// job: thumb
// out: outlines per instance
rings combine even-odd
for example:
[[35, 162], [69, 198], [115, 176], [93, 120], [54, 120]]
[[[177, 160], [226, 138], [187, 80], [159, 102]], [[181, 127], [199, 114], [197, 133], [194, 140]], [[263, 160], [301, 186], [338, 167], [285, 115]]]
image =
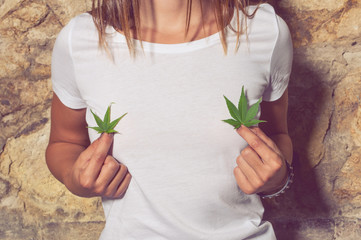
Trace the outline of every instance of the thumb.
[[108, 154], [113, 142], [113, 134], [104, 133], [96, 140], [97, 142], [94, 147], [95, 148], [93, 153], [90, 159], [89, 164], [87, 167], [86, 171], [88, 171], [89, 176], [93, 177], [95, 179], [98, 175]]
[[114, 137], [114, 134], [112, 133], [102, 133], [100, 137], [96, 140], [98, 142], [96, 146], [95, 147], [93, 155], [97, 156], [97, 155], [106, 157], [111, 151], [112, 146]]
[[236, 130], [239, 135], [247, 141], [247, 137], [248, 139], [250, 135], [251, 136], [256, 135], [254, 131], [253, 130], [254, 127], [247, 127], [244, 125], [242, 125]]

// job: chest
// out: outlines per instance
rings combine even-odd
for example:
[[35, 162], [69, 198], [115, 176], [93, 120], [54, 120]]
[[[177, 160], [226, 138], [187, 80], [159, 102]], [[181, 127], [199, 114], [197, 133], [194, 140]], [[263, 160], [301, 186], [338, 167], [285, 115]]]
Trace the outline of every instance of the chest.
[[103, 116], [108, 105], [113, 102], [112, 109], [112, 115], [113, 119], [127, 112], [127, 116], [121, 121], [116, 130], [122, 133], [122, 145], [127, 149], [135, 149], [135, 146], [141, 146], [143, 152], [152, 152], [160, 146], [164, 149], [173, 149], [184, 154], [186, 150], [196, 146], [206, 149], [214, 149], [215, 145], [222, 151], [238, 142], [239, 138], [230, 126], [221, 121], [230, 118], [223, 95], [227, 96], [232, 102], [237, 103], [243, 86], [245, 86], [247, 96], [250, 104], [258, 100], [262, 95], [268, 83], [266, 67], [259, 62], [253, 61], [246, 54], [242, 56], [232, 55], [224, 56], [222, 50], [219, 51], [202, 51], [197, 54], [163, 55], [140, 57], [135, 60], [118, 58], [114, 61], [100, 57], [89, 60], [82, 59], [77, 66], [77, 82], [82, 96], [89, 107], [87, 117], [88, 125], [96, 124], [89, 111], [90, 108], [99, 115]]

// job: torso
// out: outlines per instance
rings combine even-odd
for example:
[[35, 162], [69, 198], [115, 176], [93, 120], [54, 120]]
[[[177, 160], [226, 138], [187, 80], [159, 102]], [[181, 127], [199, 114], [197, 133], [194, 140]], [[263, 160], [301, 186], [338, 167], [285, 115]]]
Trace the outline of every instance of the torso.
[[[134, 60], [130, 55], [123, 35], [109, 27], [108, 44], [113, 54], [113, 59], [99, 49], [97, 31], [90, 16], [85, 14], [80, 16], [72, 22], [72, 32], [66, 35], [65, 43], [72, 36], [71, 53], [77, 89], [84, 105], [87, 109], [87, 122], [91, 127], [96, 124], [89, 109], [102, 116], [110, 102], [116, 102], [112, 107], [112, 120], [128, 111], [128, 115], [115, 128], [121, 133], [114, 137], [114, 157], [126, 165], [133, 177], [124, 199], [103, 201], [107, 223], [101, 239], [118, 239], [122, 235], [126, 239], [235, 239], [249, 238], [274, 239], [273, 230], [269, 223], [261, 224], [263, 208], [258, 196], [245, 194], [238, 188], [233, 175], [233, 169], [236, 165], [236, 157], [247, 144], [232, 128], [220, 120], [230, 118], [223, 94], [236, 104], [244, 84], [250, 104], [255, 103], [264, 93], [269, 84], [270, 61], [278, 32], [275, 13], [270, 6], [266, 5], [258, 17], [251, 21], [258, 21], [253, 30], [249, 35], [250, 44], [242, 37], [242, 43], [237, 54], [232, 53], [235, 46], [235, 36], [229, 36], [229, 53], [225, 57], [214, 22], [205, 27], [205, 34], [193, 28], [189, 32], [195, 41], [184, 43], [183, 33], [170, 38], [168, 34], [153, 34], [153, 39], [144, 38], [144, 54], [138, 44], [136, 47], [138, 55]], [[89, 130], [89, 138], [93, 141], [99, 136], [95, 131]], [[64, 97], [60, 92], [56, 92], [60, 99]]]

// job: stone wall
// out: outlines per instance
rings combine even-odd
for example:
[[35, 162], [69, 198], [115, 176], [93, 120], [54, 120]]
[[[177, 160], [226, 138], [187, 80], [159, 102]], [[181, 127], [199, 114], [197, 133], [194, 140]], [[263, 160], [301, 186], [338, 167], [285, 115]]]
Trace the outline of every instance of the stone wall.
[[[293, 71], [290, 87], [289, 129], [295, 146], [295, 156], [296, 180], [291, 190], [283, 196], [266, 202], [266, 218], [272, 221], [279, 239], [333, 239], [352, 240], [361, 238], [361, 147], [361, 19], [361, 2], [357, 0], [281, 0], [271, 2], [289, 25], [293, 38], [295, 50]], [[0, 0], [0, 190], [0, 239], [10, 240], [37, 239], [97, 239], [105, 223], [99, 199], [84, 199], [73, 196], [59, 183], [50, 174], [45, 164], [44, 153], [47, 144], [49, 131], [49, 113], [51, 98], [50, 67], [51, 51], [58, 32], [73, 16], [90, 8], [90, 0]]]

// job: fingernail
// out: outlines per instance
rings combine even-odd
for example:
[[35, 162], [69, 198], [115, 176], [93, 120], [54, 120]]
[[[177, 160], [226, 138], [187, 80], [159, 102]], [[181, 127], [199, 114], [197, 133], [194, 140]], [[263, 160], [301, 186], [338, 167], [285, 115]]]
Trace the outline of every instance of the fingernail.
[[114, 134], [112, 133], [108, 133], [104, 132], [102, 133], [101, 133], [100, 137], [103, 137], [103, 135], [107, 135], [112, 138], [114, 137]]

